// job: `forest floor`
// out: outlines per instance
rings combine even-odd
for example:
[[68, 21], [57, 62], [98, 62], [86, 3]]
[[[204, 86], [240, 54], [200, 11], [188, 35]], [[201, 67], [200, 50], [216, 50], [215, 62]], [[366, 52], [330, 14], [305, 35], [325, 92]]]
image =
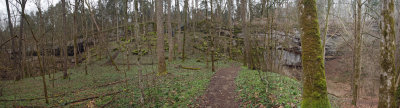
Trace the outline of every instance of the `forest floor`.
[[216, 72], [211, 79], [210, 83], [207, 89], [205, 94], [202, 97], [201, 107], [210, 108], [235, 108], [239, 107], [239, 103], [237, 100], [238, 96], [236, 92], [236, 88], [235, 79], [241, 67], [233, 65], [230, 67], [221, 69]]
[[[129, 56], [130, 64], [130, 69], [128, 69], [127, 59], [123, 51], [117, 50], [112, 50], [111, 56], [106, 56], [101, 59], [93, 52], [90, 63], [87, 68], [89, 74], [85, 74], [85, 63], [72, 67], [68, 69], [69, 79], [62, 79], [63, 73], [59, 72], [46, 75], [47, 88], [49, 97], [49, 103], [45, 104], [42, 79], [40, 76], [28, 78], [18, 81], [9, 80], [0, 82], [2, 88], [2, 96], [0, 96], [0, 107], [208, 107], [227, 107], [231, 108], [238, 107], [284, 107], [289, 108], [299, 106], [301, 93], [301, 84], [299, 81], [277, 73], [267, 72], [261, 72], [244, 67], [240, 67], [239, 62], [221, 58], [215, 62], [217, 72], [211, 72], [211, 66], [207, 65], [202, 55], [192, 55], [184, 61], [178, 59], [171, 62], [167, 62], [167, 70], [168, 74], [164, 76], [160, 76], [156, 74], [157, 67], [154, 55], [146, 55], [139, 58], [135, 55]], [[265, 77], [266, 81], [261, 81], [260, 77]]]
[[[132, 64], [130, 69], [127, 68], [126, 61], [126, 57], [122, 54], [118, 54], [114, 60], [115, 64], [125, 64], [116, 66], [120, 69], [117, 71], [113, 65], [107, 64], [109, 58], [98, 59], [96, 56], [92, 56], [91, 63], [88, 67], [88, 75], [85, 74], [85, 68], [84, 64], [69, 69], [68, 72], [70, 76], [68, 79], [62, 79], [62, 72], [58, 72], [49, 76], [46, 74], [46, 79], [49, 98], [49, 104], [45, 103], [43, 88], [42, 77], [36, 77], [28, 78], [18, 81], [1, 81], [0, 83], [3, 88], [0, 98], [0, 107], [31, 107], [35, 106], [40, 107], [88, 107], [90, 106], [101, 107], [181, 107], [185, 106], [196, 107], [196, 99], [204, 94], [211, 79], [215, 72], [211, 72], [211, 68], [207, 68], [206, 63], [202, 62], [197, 59], [188, 59], [183, 62], [179, 59], [172, 62], [167, 62], [167, 66], [168, 74], [164, 76], [160, 76], [156, 75], [157, 68], [152, 55], [142, 56], [140, 65], [132, 63], [137, 63], [137, 56], [129, 56]], [[217, 70], [228, 67], [234, 61], [224, 60], [220, 60], [215, 63]], [[181, 67], [190, 67], [194, 69], [185, 69]], [[110, 55], [118, 53], [116, 50]], [[191, 58], [201, 58], [192, 56]]]
[[[336, 59], [332, 60], [326, 62], [326, 71], [327, 83], [328, 93], [338, 99], [337, 103], [340, 108], [356, 108], [351, 104], [352, 100], [352, 92], [351, 88], [352, 82], [351, 78], [352, 74], [352, 66], [351, 64], [347, 64], [345, 63], [350, 63], [346, 60], [351, 59], [346, 56], [341, 56]], [[377, 106], [378, 100], [378, 96], [377, 94], [378, 88], [376, 88], [376, 82], [378, 82], [378, 80], [374, 78], [379, 78], [379, 76], [376, 76], [375, 73], [365, 73], [365, 71], [363, 71], [362, 77], [359, 94], [359, 98], [357, 104], [357, 108], [376, 108]], [[374, 79], [371, 79], [371, 75], [372, 77]]]

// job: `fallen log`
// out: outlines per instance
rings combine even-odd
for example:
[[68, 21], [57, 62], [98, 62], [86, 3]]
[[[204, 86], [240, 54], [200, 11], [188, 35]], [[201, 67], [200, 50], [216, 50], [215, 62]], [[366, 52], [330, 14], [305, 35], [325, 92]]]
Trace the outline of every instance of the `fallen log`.
[[200, 70], [202, 68], [191, 67], [187, 67], [180, 65], [178, 67], [183, 69], [194, 70]]
[[[128, 63], [130, 64], [122, 63], [116, 63], [116, 65], [139, 65], [138, 63]], [[154, 63], [140, 63], [140, 65], [149, 65], [154, 65]]]
[[98, 98], [112, 95], [118, 94], [124, 91], [122, 90], [120, 91], [109, 93], [102, 95], [95, 96], [81, 99], [76, 100], [69, 102], [65, 102], [67, 103], [62, 104], [62, 106], [66, 106], [66, 105], [75, 103], [84, 101]]

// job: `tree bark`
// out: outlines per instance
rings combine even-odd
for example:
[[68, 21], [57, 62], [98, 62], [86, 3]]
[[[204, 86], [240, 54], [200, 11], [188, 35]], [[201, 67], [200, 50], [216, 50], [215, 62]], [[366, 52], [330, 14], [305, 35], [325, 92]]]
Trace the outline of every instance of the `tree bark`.
[[163, 75], [167, 73], [165, 61], [164, 52], [164, 37], [163, 22], [163, 18], [162, 18], [164, 14], [163, 13], [163, 5], [161, 0], [156, 0], [156, 11], [157, 29], [157, 47], [158, 65], [158, 73], [159, 75]]
[[182, 53], [182, 49], [183, 49], [181, 32], [182, 32], [181, 25], [182, 25], [181, 22], [181, 18], [180, 7], [180, 3], [179, 1], [181, 0], [175, 0], [175, 10], [177, 14], [177, 25], [178, 23], [177, 28], [177, 35], [176, 33], [178, 48], [178, 54], [181, 54]]
[[25, 69], [25, 63], [26, 53], [25, 44], [24, 40], [25, 42], [24, 29], [24, 24], [25, 12], [25, 8], [27, 0], [19, 0], [19, 2], [21, 6], [21, 10], [20, 25], [20, 36], [19, 49], [20, 47], [19, 51], [21, 52], [20, 59], [21, 57], [20, 62], [20, 70], [19, 77], [23, 78], [24, 77]]
[[[40, 66], [41, 75], [42, 77], [43, 87], [45, 98], [45, 100], [47, 104], [49, 103], [48, 98], [47, 88], [45, 76], [44, 65], [43, 66], [44, 62], [41, 59], [45, 57], [42, 57], [40, 51], [41, 53], [41, 51], [39, 47], [39, 43], [40, 44], [37, 40], [36, 42], [36, 46], [38, 58]], [[42, 28], [43, 30], [45, 26], [44, 27], [44, 23], [43, 19], [44, 20], [42, 16], [42, 12], [40, 4], [40, 0], [39, 0], [37, 4], [38, 11], [40, 19], [39, 32], [38, 34], [43, 34]], [[32, 34], [33, 36], [35, 35], [33, 34]]]
[[362, 44], [361, 26], [361, 12], [362, 7], [361, 0], [357, 0], [357, 12], [356, 24], [355, 37], [354, 54], [353, 58], [354, 63], [353, 84], [353, 97], [352, 104], [355, 106], [357, 106], [358, 92], [360, 90], [358, 90], [360, 83], [361, 65], [361, 53], [362, 49], [361, 42]]
[[[7, 12], [8, 17], [8, 21], [9, 27], [8, 27], [10, 31], [9, 30], [10, 34], [10, 37], [14, 37], [14, 33], [13, 26], [11, 19], [11, 17], [9, 5], [9, 1], [7, 0], [6, 0]], [[12, 54], [12, 58], [14, 58], [14, 63], [12, 63], [16, 65], [14, 66], [17, 66], [17, 70], [19, 68], [17, 56], [14, 54]], [[12, 49], [12, 53], [15, 53], [16, 52], [15, 41], [13, 38], [11, 41]]]
[[301, 36], [302, 58], [303, 76], [302, 81], [303, 79], [303, 86], [302, 101], [301, 108], [330, 108], [331, 106], [327, 94], [328, 94], [327, 90], [325, 72], [324, 62], [321, 42], [319, 30], [318, 16], [317, 13], [316, 0], [300, 0], [299, 3], [300, 20], [300, 24], [302, 32]]
[[[233, 8], [233, 0], [227, 0], [227, 2], [228, 6], [227, 4], [228, 12], [228, 27], [230, 32], [233, 33], [233, 24], [232, 17], [232, 13], [234, 9]], [[229, 37], [227, 50], [228, 56], [231, 60], [233, 58], [231, 53], [233, 38], [234, 37], [230, 35]]]
[[77, 49], [78, 51], [77, 47], [78, 49], [77, 44], [77, 39], [78, 31], [79, 29], [77, 19], [78, 21], [78, 12], [79, 2], [80, 4], [79, 0], [75, 0], [74, 13], [74, 17], [73, 15], [74, 24], [73, 22], [74, 26], [73, 35], [72, 35], [74, 46], [74, 55], [75, 63], [74, 61], [75, 66], [78, 66], [78, 59], [77, 52], [78, 54]]
[[[63, 73], [63, 79], [69, 78], [68, 77], [68, 72], [67, 74], [68, 68], [68, 62], [67, 47], [67, 43], [65, 40], [64, 42], [63, 54], [64, 58], [63, 71], [64, 75]], [[66, 18], [67, 11], [66, 10], [66, 4], [65, 0], [61, 0], [62, 4], [62, 18], [63, 26], [64, 36], [67, 36], [68, 34]]]
[[378, 107], [381, 108], [391, 108], [397, 106], [397, 103], [395, 93], [395, 84], [396, 80], [395, 77], [398, 73], [395, 72], [396, 68], [395, 67], [395, 48], [396, 50], [395, 43], [395, 38], [394, 17], [394, 0], [381, 0], [382, 5], [381, 18], [382, 39], [381, 44], [381, 64], [382, 72], [380, 72], [380, 79], [379, 98]]
[[251, 69], [253, 69], [251, 59], [251, 51], [250, 40], [251, 36], [248, 34], [247, 25], [247, 16], [246, 18], [247, 10], [247, 1], [245, 0], [241, 0], [241, 11], [242, 9], [241, 13], [242, 25], [242, 30], [244, 37], [244, 45], [245, 43], [244, 52], [245, 52], [244, 57], [244, 65], [250, 68]]
[[173, 59], [174, 43], [172, 33], [171, 18], [171, 13], [172, 15], [171, 8], [171, 0], [167, 0], [168, 5], [167, 8], [167, 24], [168, 34], [169, 42], [168, 40], [169, 48], [169, 53], [168, 53], [169, 55], [168, 60], [171, 62]]
[[185, 46], [186, 36], [188, 29], [187, 31], [188, 27], [187, 28], [188, 24], [188, 0], [184, 0], [184, 13], [183, 11], [184, 17], [184, 30], [182, 44], [182, 61], [185, 61]]

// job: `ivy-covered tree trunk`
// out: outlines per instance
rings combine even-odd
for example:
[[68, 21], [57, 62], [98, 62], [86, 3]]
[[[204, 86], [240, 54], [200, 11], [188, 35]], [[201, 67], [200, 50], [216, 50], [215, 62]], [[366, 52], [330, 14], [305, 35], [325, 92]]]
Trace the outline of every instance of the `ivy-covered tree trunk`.
[[156, 0], [156, 11], [157, 29], [157, 38], [158, 36], [157, 43], [157, 47], [158, 65], [158, 74], [161, 75], [166, 74], [166, 67], [164, 53], [164, 38], [163, 21], [163, 17], [162, 19], [163, 13], [163, 1], [160, 0]]
[[362, 49], [361, 42], [362, 44], [361, 25], [361, 13], [362, 5], [361, 0], [357, 0], [357, 8], [356, 25], [355, 35], [354, 52], [354, 58], [353, 56], [354, 62], [353, 60], [354, 64], [353, 83], [353, 98], [352, 103], [355, 107], [357, 105], [358, 93], [359, 90], [358, 90], [360, 83], [361, 65], [361, 53]]
[[381, 18], [382, 16], [381, 27], [382, 31], [381, 52], [381, 65], [382, 71], [380, 74], [380, 78], [379, 99], [378, 108], [391, 108], [395, 107], [397, 103], [395, 93], [395, 87], [396, 80], [395, 76], [397, 76], [395, 65], [395, 40], [394, 15], [394, 0], [381, 0], [382, 5]]
[[317, 13], [316, 0], [300, 0], [299, 3], [300, 17], [300, 21], [302, 33], [301, 38], [302, 56], [303, 78], [302, 77], [303, 83], [303, 88], [301, 108], [329, 108], [331, 107], [329, 102], [326, 84], [325, 71], [322, 46], [321, 43], [321, 39], [319, 29], [318, 17]]

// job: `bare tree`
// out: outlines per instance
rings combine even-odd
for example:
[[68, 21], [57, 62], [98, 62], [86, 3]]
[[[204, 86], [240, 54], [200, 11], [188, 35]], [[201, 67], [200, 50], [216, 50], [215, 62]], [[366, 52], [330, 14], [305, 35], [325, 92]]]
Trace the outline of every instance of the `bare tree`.
[[157, 28], [157, 47], [158, 65], [158, 74], [161, 75], [165, 74], [167, 73], [165, 61], [164, 52], [164, 38], [163, 21], [163, 5], [161, 0], [156, 0], [156, 6]]
[[361, 13], [362, 5], [361, 0], [357, 0], [357, 15], [355, 21], [356, 19], [356, 24], [355, 28], [356, 28], [355, 32], [354, 55], [353, 60], [354, 58], [354, 62], [353, 85], [353, 97], [352, 104], [355, 106], [357, 106], [358, 90], [360, 83], [359, 85], [361, 70], [361, 53], [362, 49], [361, 45], [362, 41], [361, 28]]
[[180, 0], [175, 0], [175, 8], [177, 23], [178, 24], [177, 27], [177, 33], [176, 33], [178, 48], [178, 54], [181, 54], [182, 53], [182, 49], [183, 49], [181, 32], [182, 32], [181, 26], [182, 24], [181, 25], [181, 20], [180, 5]]
[[174, 47], [174, 43], [172, 35], [172, 31], [171, 20], [171, 0], [167, 0], [167, 13], [168, 11], [167, 16], [167, 26], [168, 34], [169, 42], [168, 40], [169, 46], [169, 53], [168, 53], [169, 55], [168, 60], [171, 62], [172, 61], [174, 56], [173, 55]]
[[251, 36], [248, 34], [247, 25], [247, 16], [246, 18], [247, 10], [247, 1], [245, 0], [241, 0], [241, 16], [242, 26], [242, 30], [244, 37], [244, 41], [245, 47], [243, 48], [244, 50], [244, 65], [249, 67], [250, 68], [254, 68], [252, 67], [251, 56], [251, 51], [250, 40]]
[[[67, 47], [67, 43], [68, 42], [64, 41], [63, 53], [64, 59], [63, 70], [64, 74], [63, 75], [63, 79], [69, 78], [68, 77], [68, 72], [67, 74], [68, 68], [68, 62]], [[64, 36], [67, 36], [68, 32], [67, 27], [67, 20], [66, 15], [67, 13], [66, 8], [66, 4], [65, 0], [61, 0], [62, 4], [62, 18], [63, 26]]]
[[187, 31], [188, 27], [188, 0], [184, 0], [184, 8], [183, 12], [184, 18], [184, 30], [182, 44], [182, 61], [185, 61], [185, 44], [187, 32], [188, 30]]
[[[234, 24], [233, 26], [232, 15], [233, 15], [232, 13], [234, 9], [233, 8], [233, 0], [227, 0], [228, 14], [227, 12], [228, 20], [227, 18], [228, 22], [229, 31], [232, 32], [233, 32], [233, 28]], [[232, 43], [233, 39], [232, 41], [232, 36], [230, 36], [227, 49], [228, 52], [227, 52], [230, 58], [232, 58], [231, 51]]]
[[78, 66], [78, 58], [77, 53], [78, 55], [77, 49], [78, 51], [77, 42], [77, 37], [79, 29], [78, 24], [78, 8], [80, 4], [78, 3], [80, 3], [79, 0], [75, 0], [75, 4], [74, 9], [73, 19], [74, 29], [72, 35], [74, 46], [74, 54], [75, 66]]
[[21, 77], [16, 79], [18, 79], [22, 78], [23, 76], [24, 78], [25, 68], [26, 63], [25, 65], [26, 52], [24, 38], [25, 38], [24, 33], [24, 26], [25, 8], [27, 1], [28, 0], [18, 0], [16, 1], [20, 4], [21, 8], [20, 26], [20, 31], [19, 36], [20, 38], [19, 45], [20, 65], [20, 72], [18, 76]]
[[[36, 38], [31, 28], [31, 32], [34, 39], [36, 43], [36, 46], [37, 52], [40, 68], [41, 73], [40, 73], [42, 77], [43, 89], [45, 97], [45, 102], [48, 104], [49, 103], [48, 98], [47, 88], [45, 76], [46, 73], [44, 69], [44, 61], [43, 63], [42, 58], [44, 58], [44, 56], [41, 56], [41, 49], [43, 48], [39, 48], [40, 44], [39, 40], [37, 39]], [[39, 20], [40, 20], [38, 34], [40, 35], [44, 35], [44, 33], [42, 29], [44, 29], [45, 25], [44, 27], [44, 23], [43, 19], [44, 20], [42, 15], [41, 2], [42, 1], [38, 0], [36, 2], [37, 10], [38, 8]], [[28, 24], [30, 23], [27, 20]], [[30, 26], [29, 24], [28, 26]]]
[[[9, 1], [7, 0], [6, 1], [7, 13], [8, 17], [8, 21], [9, 27], [8, 27], [10, 31], [9, 30], [11, 37], [14, 37], [14, 33], [13, 26], [11, 19], [11, 17], [9, 5]], [[12, 52], [15, 53], [16, 51], [15, 45], [15, 41], [14, 39], [10, 40], [13, 42], [11, 42], [12, 46]], [[14, 64], [17, 64], [18, 63], [18, 60], [16, 60], [17, 56], [14, 54], [13, 53], [12, 58], [14, 58]], [[19, 65], [15, 65], [17, 66]]]

